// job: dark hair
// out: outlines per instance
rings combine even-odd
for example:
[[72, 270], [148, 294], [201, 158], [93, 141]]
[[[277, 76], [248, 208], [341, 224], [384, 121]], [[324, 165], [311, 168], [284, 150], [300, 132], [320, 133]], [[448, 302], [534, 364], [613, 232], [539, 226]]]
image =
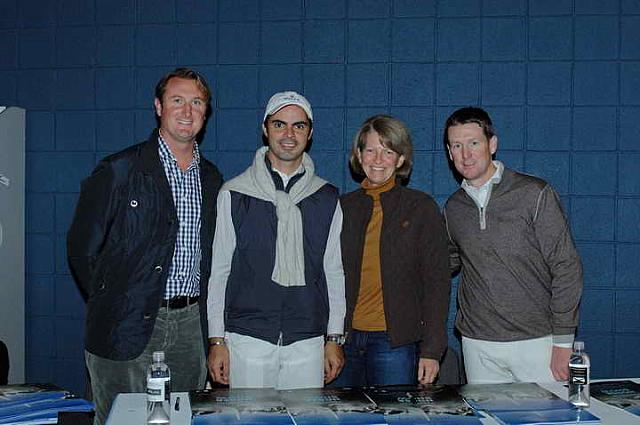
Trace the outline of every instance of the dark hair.
[[495, 136], [492, 120], [487, 112], [481, 108], [477, 107], [464, 107], [453, 112], [446, 121], [443, 135], [445, 146], [447, 146], [449, 141], [448, 138], [448, 129], [453, 126], [471, 123], [477, 123], [482, 129], [484, 134], [488, 140]]
[[179, 78], [191, 80], [194, 80], [197, 86], [203, 93], [205, 97], [204, 101], [208, 104], [211, 98], [211, 92], [207, 82], [203, 76], [194, 70], [182, 67], [183, 68], [177, 68], [163, 76], [156, 85], [155, 92], [155, 96], [161, 103], [169, 81], [173, 78]]
[[367, 119], [362, 125], [353, 140], [351, 153], [349, 161], [353, 171], [362, 176], [366, 175], [357, 156], [357, 152], [362, 150], [366, 144], [366, 137], [369, 132], [374, 131], [378, 133], [381, 142], [385, 147], [390, 149], [404, 157], [404, 161], [401, 167], [396, 171], [396, 175], [405, 178], [410, 174], [412, 166], [412, 158], [413, 148], [410, 133], [405, 123], [398, 119], [388, 115], [376, 115]]

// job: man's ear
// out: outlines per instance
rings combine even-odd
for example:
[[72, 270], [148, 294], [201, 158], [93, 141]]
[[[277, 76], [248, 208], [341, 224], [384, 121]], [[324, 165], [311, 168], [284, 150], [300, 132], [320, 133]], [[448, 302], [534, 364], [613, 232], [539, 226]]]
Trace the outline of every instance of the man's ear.
[[497, 136], [493, 135], [489, 141], [490, 152], [492, 156], [493, 155], [497, 152], [498, 144], [498, 140]]
[[154, 99], [154, 104], [157, 116], [160, 117], [162, 112], [162, 105], [161, 101], [157, 98]]
[[313, 128], [311, 128], [307, 141], [311, 140], [313, 132]]
[[263, 135], [268, 138], [268, 134], [267, 129], [264, 123], [262, 125]]
[[448, 154], [449, 159], [452, 161], [453, 161], [453, 158], [451, 152], [450, 146], [447, 144], [446, 146]]

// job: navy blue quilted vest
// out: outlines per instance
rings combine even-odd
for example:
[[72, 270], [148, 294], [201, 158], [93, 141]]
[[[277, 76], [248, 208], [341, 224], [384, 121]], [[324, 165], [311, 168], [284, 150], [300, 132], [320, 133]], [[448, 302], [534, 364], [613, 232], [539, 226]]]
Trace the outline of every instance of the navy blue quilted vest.
[[324, 273], [323, 262], [330, 226], [338, 200], [337, 188], [326, 183], [315, 193], [299, 202], [303, 223], [305, 272], [306, 285], [301, 287], [282, 287], [271, 280], [275, 257], [277, 221], [274, 204], [236, 192], [231, 192], [231, 209], [237, 244], [233, 257], [225, 298], [225, 327], [227, 331], [255, 337], [275, 344], [282, 334], [282, 344], [287, 345], [300, 340], [321, 335], [326, 332], [329, 310], [326, 279]]

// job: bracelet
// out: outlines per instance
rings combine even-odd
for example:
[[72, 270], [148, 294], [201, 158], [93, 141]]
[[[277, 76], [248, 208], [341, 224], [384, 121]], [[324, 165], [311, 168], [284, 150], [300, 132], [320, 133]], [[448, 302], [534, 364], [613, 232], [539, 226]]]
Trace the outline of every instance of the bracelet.
[[218, 339], [218, 340], [209, 341], [209, 346], [225, 346], [227, 345], [226, 340], [222, 339]]

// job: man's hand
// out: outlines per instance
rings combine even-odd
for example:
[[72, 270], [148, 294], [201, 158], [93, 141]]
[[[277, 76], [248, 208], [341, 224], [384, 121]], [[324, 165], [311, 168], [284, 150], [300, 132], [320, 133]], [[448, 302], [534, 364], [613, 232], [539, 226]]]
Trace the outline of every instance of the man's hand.
[[210, 345], [207, 362], [209, 371], [214, 381], [222, 384], [229, 385], [229, 363], [230, 365], [228, 347], [225, 345]]
[[552, 373], [554, 378], [558, 381], [564, 381], [568, 379], [569, 375], [568, 365], [572, 351], [572, 348], [565, 348], [554, 345], [552, 349], [552, 355], [550, 367]]
[[333, 342], [328, 342], [325, 344], [324, 355], [324, 382], [326, 384], [334, 380], [340, 373], [345, 363], [342, 347]]
[[437, 376], [439, 371], [439, 363], [437, 360], [426, 358], [420, 358], [418, 368], [418, 376], [417, 376], [419, 384], [428, 384], [433, 383]]

